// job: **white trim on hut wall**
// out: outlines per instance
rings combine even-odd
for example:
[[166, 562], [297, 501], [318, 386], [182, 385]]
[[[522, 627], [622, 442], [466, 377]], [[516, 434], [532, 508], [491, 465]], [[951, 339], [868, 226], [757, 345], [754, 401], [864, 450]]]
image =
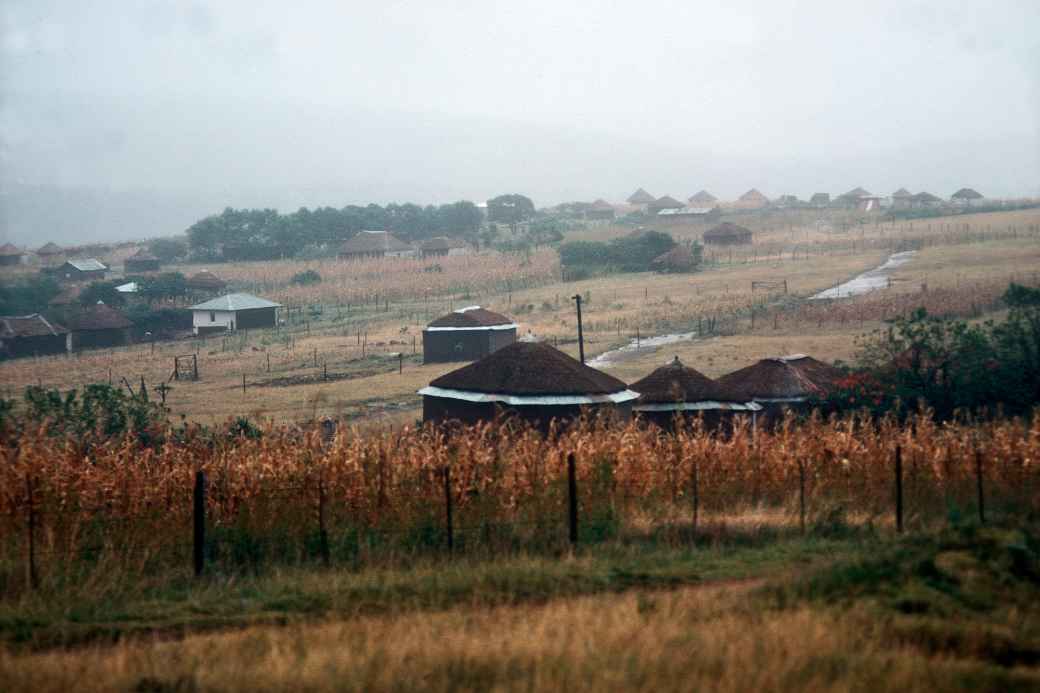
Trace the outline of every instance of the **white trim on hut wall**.
[[424, 328], [423, 332], [439, 332], [462, 331], [504, 330], [517, 329], [518, 325], [513, 322], [508, 324], [485, 326], [453, 327], [428, 327]]
[[[233, 330], [236, 322], [236, 313], [233, 311], [227, 311], [193, 310], [193, 331], [197, 335], [200, 327], [222, 327], [229, 330]], [[210, 320], [212, 314], [214, 319]]]
[[741, 411], [758, 411], [762, 409], [761, 405], [755, 402], [739, 403], [708, 401], [701, 401], [697, 402], [673, 403], [651, 403], [634, 406], [634, 411], [656, 412], [665, 411], [699, 411], [718, 410]]
[[560, 395], [526, 396], [513, 395], [502, 393], [485, 393], [428, 386], [418, 391], [419, 395], [461, 400], [476, 403], [500, 403], [514, 406], [535, 405], [572, 405], [621, 403], [631, 401], [638, 398], [639, 393], [626, 389], [618, 392], [601, 395]]

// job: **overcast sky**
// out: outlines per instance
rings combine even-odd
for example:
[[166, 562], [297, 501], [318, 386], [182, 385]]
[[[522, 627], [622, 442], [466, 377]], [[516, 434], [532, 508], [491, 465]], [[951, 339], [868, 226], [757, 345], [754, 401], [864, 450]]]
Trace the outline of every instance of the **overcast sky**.
[[858, 185], [885, 194], [901, 186], [946, 196], [965, 184], [993, 196], [1040, 194], [1040, 2], [689, 2], [494, 1], [338, 2], [6, 0], [2, 4], [0, 159], [3, 183], [40, 184], [181, 195], [210, 204], [291, 206], [398, 201], [433, 203], [516, 191], [530, 194], [540, 206], [568, 199], [622, 199], [638, 186], [684, 198], [703, 188], [728, 198], [756, 186], [769, 196], [843, 191]]

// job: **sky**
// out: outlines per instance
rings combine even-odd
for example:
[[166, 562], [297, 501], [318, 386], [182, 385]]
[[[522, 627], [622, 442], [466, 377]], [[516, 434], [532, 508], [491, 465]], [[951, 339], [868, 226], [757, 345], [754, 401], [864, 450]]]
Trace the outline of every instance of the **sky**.
[[768, 196], [840, 193], [858, 185], [883, 194], [904, 186], [945, 196], [966, 185], [994, 197], [1040, 195], [1040, 2], [841, 2], [546, 1], [307, 2], [127, 0], [3, 0], [0, 17], [0, 238], [24, 242], [43, 233], [144, 237], [180, 232], [195, 219], [229, 205], [281, 208], [412, 201], [427, 204], [521, 192], [543, 205], [601, 197], [620, 202], [638, 186], [684, 199], [703, 187], [725, 200], [756, 186]]

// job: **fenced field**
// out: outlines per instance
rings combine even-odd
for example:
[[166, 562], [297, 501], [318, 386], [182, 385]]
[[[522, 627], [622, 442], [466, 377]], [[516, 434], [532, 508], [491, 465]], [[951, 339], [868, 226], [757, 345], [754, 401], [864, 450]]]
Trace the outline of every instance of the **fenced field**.
[[330, 443], [316, 431], [271, 428], [258, 437], [179, 434], [157, 448], [143, 447], [132, 437], [90, 443], [31, 431], [3, 450], [5, 463], [0, 472], [0, 585], [9, 596], [42, 585], [89, 579], [95, 573], [141, 579], [153, 574], [214, 571], [223, 574], [311, 562], [355, 566], [424, 555], [559, 550], [569, 545], [614, 539], [633, 531], [660, 535], [680, 543], [702, 528], [740, 516], [801, 528], [821, 522], [870, 524], [882, 529], [925, 528], [945, 521], [951, 512], [991, 519], [1035, 512], [1040, 501], [1040, 421], [936, 425], [923, 415], [901, 427], [889, 421], [878, 426], [853, 419], [812, 422], [771, 432], [741, 430], [727, 439], [694, 430], [666, 437], [653, 430], [588, 425], [547, 438], [530, 431], [477, 426], [447, 437], [443, 431], [410, 428], [380, 435], [342, 432]]

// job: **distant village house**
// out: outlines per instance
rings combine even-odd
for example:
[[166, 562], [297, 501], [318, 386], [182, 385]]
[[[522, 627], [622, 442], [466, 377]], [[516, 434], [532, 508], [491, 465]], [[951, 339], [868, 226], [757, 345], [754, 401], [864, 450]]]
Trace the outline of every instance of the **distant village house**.
[[70, 350], [68, 330], [60, 325], [48, 321], [44, 316], [37, 314], [22, 316], [0, 317], [0, 359], [63, 354]]
[[124, 271], [129, 274], [133, 273], [152, 272], [159, 271], [160, 267], [160, 259], [143, 248], [128, 258], [124, 262]]
[[703, 233], [703, 241], [705, 244], [716, 245], [725, 245], [748, 244], [752, 243], [752, 232], [746, 228], [730, 222], [724, 222]]
[[107, 348], [127, 345], [131, 340], [130, 330], [134, 324], [118, 310], [102, 303], [79, 307], [69, 307], [62, 321], [71, 334], [70, 349], [74, 351], [93, 348]]
[[16, 266], [20, 264], [24, 253], [14, 245], [7, 243], [0, 247], [0, 266]]
[[193, 333], [200, 336], [209, 334], [248, 329], [269, 328], [277, 326], [277, 309], [282, 305], [249, 294], [241, 293], [233, 293], [190, 307], [193, 314]]
[[423, 242], [420, 246], [420, 250], [422, 258], [435, 257], [441, 257], [467, 255], [472, 252], [470, 246], [462, 240], [442, 236], [429, 239]]
[[423, 331], [423, 354], [425, 363], [461, 361], [473, 361], [484, 357], [516, 341], [517, 325], [508, 317], [477, 306], [458, 309], [431, 322]]
[[339, 259], [354, 260], [368, 258], [391, 257], [415, 257], [417, 253], [416, 249], [400, 240], [387, 231], [368, 231], [362, 230], [350, 239], [343, 243], [339, 252]]
[[53, 271], [53, 275], [61, 281], [76, 282], [99, 281], [105, 278], [108, 267], [96, 259], [91, 258], [69, 260]]

